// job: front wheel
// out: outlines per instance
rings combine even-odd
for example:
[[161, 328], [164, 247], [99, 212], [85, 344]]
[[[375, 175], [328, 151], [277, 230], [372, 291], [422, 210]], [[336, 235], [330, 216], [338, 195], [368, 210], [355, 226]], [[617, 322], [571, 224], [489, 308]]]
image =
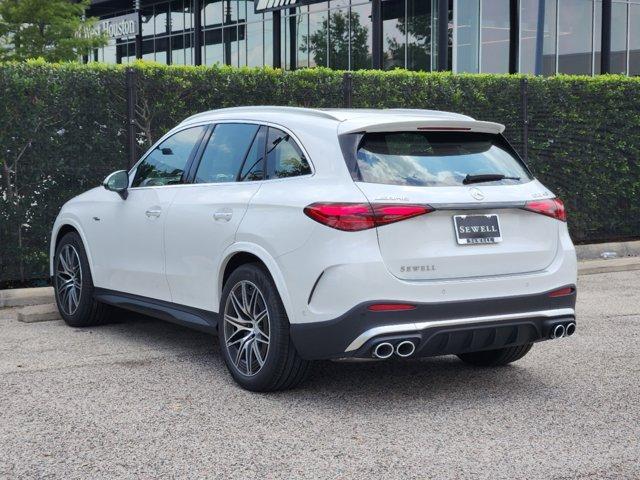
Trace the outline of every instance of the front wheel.
[[289, 336], [289, 321], [274, 283], [269, 274], [259, 264], [245, 264], [236, 269], [230, 276], [223, 289], [218, 334], [220, 348], [227, 367], [236, 382], [247, 390], [264, 392], [293, 388], [304, 380], [309, 368], [309, 362], [302, 359], [298, 354]]
[[61, 239], [55, 250], [53, 283], [56, 303], [60, 314], [63, 319], [69, 326], [78, 327], [85, 327], [99, 325], [107, 322], [113, 308], [97, 301], [93, 297], [94, 287], [87, 257], [81, 237], [75, 232], [69, 232]]
[[493, 350], [483, 351], [460, 354], [457, 356], [464, 362], [475, 366], [488, 367], [505, 365], [518, 360], [525, 356], [531, 349], [534, 344], [530, 343], [528, 344], [504, 348]]

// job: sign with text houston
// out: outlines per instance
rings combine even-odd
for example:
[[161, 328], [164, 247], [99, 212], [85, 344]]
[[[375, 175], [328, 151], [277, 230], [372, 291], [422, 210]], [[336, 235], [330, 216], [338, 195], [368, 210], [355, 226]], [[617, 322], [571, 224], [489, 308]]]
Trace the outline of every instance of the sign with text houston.
[[132, 13], [125, 15], [103, 19], [96, 23], [94, 28], [99, 33], [104, 34], [111, 39], [116, 39], [135, 36], [139, 33], [139, 13]]

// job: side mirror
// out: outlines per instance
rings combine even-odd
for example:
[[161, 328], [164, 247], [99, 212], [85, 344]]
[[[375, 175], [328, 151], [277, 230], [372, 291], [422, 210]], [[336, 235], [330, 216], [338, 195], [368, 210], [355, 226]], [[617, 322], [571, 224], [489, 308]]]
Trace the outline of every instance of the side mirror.
[[121, 196], [123, 200], [126, 200], [128, 195], [129, 178], [127, 170], [120, 170], [115, 172], [114, 172], [107, 176], [103, 183], [104, 188], [110, 191], [116, 192]]

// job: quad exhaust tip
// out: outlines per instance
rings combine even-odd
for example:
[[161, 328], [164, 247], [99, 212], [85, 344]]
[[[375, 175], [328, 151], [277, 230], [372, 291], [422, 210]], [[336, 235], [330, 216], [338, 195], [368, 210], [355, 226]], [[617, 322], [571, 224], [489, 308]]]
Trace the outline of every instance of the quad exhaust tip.
[[416, 348], [414, 342], [406, 340], [408, 341], [403, 341], [396, 346], [396, 354], [400, 357], [405, 358], [410, 356], [414, 353]]
[[566, 331], [564, 325], [560, 324], [559, 324], [554, 327], [553, 328], [551, 335], [551, 339], [553, 339], [560, 338], [564, 336]]
[[570, 337], [568, 336], [572, 336], [575, 333], [576, 329], [576, 325], [573, 321], [566, 326], [565, 332], [565, 336]]
[[382, 342], [375, 347], [373, 351], [374, 357], [381, 359], [387, 359], [392, 356], [394, 352], [394, 348], [392, 344], [387, 342]]

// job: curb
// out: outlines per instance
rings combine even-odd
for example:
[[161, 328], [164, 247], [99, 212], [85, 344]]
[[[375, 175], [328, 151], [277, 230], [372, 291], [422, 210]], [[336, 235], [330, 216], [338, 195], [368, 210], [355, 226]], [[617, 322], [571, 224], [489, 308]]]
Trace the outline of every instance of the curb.
[[605, 260], [594, 260], [582, 261], [578, 263], [578, 275], [584, 275], [618, 272], [633, 271], [640, 270], [640, 257], [630, 257], [626, 258]]
[[39, 287], [35, 288], [24, 288], [18, 289], [0, 290], [0, 308], [15, 307], [19, 307], [35, 305], [50, 304], [54, 302], [54, 293], [52, 287]]
[[42, 322], [60, 320], [61, 318], [56, 305], [54, 304], [43, 304], [39, 305], [32, 305], [20, 309], [17, 314], [17, 319], [19, 322], [28, 323]]
[[608, 255], [614, 254], [613, 258], [636, 257], [640, 257], [640, 241], [629, 241], [625, 242], [615, 242], [595, 244], [579, 245], [575, 246], [577, 257], [580, 260], [587, 260], [604, 259], [603, 254]]

